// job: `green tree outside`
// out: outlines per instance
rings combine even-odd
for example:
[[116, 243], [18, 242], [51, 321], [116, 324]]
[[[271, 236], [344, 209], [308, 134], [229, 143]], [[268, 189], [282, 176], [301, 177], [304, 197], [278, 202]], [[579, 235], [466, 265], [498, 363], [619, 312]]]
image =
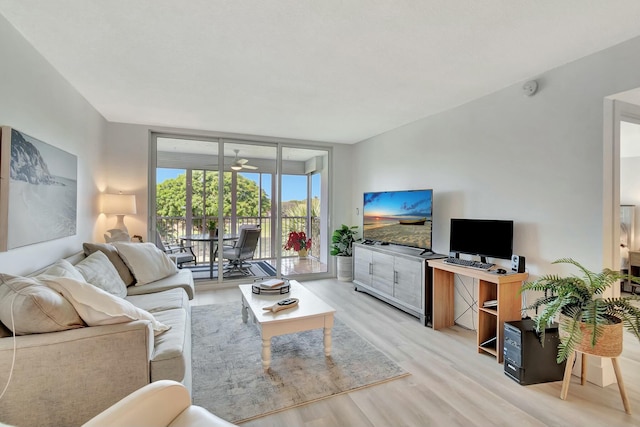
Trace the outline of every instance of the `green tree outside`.
[[[214, 172], [192, 171], [192, 217], [218, 217], [218, 174]], [[186, 199], [186, 174], [180, 174], [175, 178], [166, 180], [157, 185], [156, 196], [156, 212], [158, 216], [181, 217], [185, 215]], [[253, 181], [238, 174], [237, 179], [237, 193], [236, 216], [270, 216], [271, 201], [264, 190], [260, 191], [258, 185]], [[223, 216], [230, 216], [232, 208], [231, 203], [231, 173], [224, 173], [223, 183], [224, 195]], [[206, 178], [204, 185], [206, 189], [206, 202], [203, 206], [203, 174]], [[258, 194], [260, 194], [261, 202], [259, 213]]]

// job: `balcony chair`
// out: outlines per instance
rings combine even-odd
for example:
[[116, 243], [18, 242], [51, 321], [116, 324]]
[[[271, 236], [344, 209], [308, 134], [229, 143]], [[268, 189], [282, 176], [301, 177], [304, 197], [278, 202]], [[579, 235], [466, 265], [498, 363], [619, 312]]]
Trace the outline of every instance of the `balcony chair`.
[[235, 272], [238, 272], [244, 275], [251, 275], [250, 268], [250, 264], [246, 261], [253, 258], [261, 232], [260, 226], [241, 226], [238, 239], [233, 246], [223, 246], [222, 258], [229, 261], [224, 265], [223, 276], [227, 277]]
[[197, 258], [191, 246], [178, 245], [174, 245], [163, 242], [159, 232], [157, 232], [156, 240], [156, 244], [159, 249], [166, 253], [171, 260], [179, 267], [177, 268], [182, 268], [183, 264], [189, 263], [194, 262], [192, 263], [197, 264]]
[[232, 427], [237, 426], [220, 418], [201, 407], [191, 404], [191, 398], [187, 389], [180, 383], [169, 380], [159, 380], [151, 383], [130, 394], [85, 423], [82, 427], [127, 427], [131, 426], [144, 427], [205, 427]]

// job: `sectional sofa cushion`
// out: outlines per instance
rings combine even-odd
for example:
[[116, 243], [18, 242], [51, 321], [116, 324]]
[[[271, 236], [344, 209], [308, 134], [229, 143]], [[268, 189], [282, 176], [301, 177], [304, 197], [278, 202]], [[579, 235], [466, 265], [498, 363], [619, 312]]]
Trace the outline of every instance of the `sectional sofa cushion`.
[[86, 282], [98, 287], [103, 290], [124, 299], [127, 294], [127, 286], [121, 278], [116, 269], [106, 255], [100, 251], [96, 251], [74, 266], [79, 271]]
[[167, 330], [171, 327], [157, 321], [153, 315], [146, 311], [135, 306], [131, 303], [90, 284], [72, 279], [63, 277], [55, 278], [51, 276], [43, 276], [41, 280], [48, 286], [62, 294], [73, 306], [83, 320], [90, 326], [95, 326], [129, 322], [133, 320], [147, 320], [151, 322], [156, 336]]
[[189, 299], [194, 299], [194, 285], [193, 276], [190, 270], [184, 268], [178, 270], [178, 273], [144, 285], [138, 286], [131, 286], [127, 288], [129, 296], [136, 295], [142, 295], [160, 292], [179, 287], [184, 289]]
[[112, 244], [96, 243], [83, 243], [83, 250], [86, 257], [97, 251], [103, 252], [109, 259], [115, 267], [126, 286], [134, 285], [135, 279], [131, 273], [131, 272], [118, 253], [117, 249]]
[[156, 315], [159, 321], [172, 326], [171, 330], [159, 336], [155, 337], [153, 352], [150, 365], [151, 371], [151, 380], [170, 379], [177, 381], [183, 381], [191, 360], [191, 331], [190, 324], [191, 320], [188, 310], [182, 309], [174, 309], [158, 312]]
[[155, 315], [156, 312], [189, 307], [189, 299], [187, 294], [183, 288], [180, 287], [147, 294], [126, 296], [126, 300], [130, 302], [134, 305]]
[[141, 243], [113, 242], [120, 256], [129, 268], [136, 280], [136, 286], [144, 285], [178, 273], [178, 269], [174, 262], [163, 252], [151, 243]]
[[50, 288], [38, 278], [30, 278], [0, 274], [0, 281], [4, 283], [0, 284], [0, 321], [17, 335], [53, 332], [83, 327], [84, 323], [70, 302], [59, 293]]

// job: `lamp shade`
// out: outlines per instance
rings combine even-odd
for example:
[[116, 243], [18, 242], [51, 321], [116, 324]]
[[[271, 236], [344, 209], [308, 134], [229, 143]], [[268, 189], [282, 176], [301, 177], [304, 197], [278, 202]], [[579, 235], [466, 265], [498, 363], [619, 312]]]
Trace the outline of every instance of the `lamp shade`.
[[135, 195], [115, 194], [105, 194], [102, 195], [102, 213], [109, 214], [124, 215], [137, 214]]

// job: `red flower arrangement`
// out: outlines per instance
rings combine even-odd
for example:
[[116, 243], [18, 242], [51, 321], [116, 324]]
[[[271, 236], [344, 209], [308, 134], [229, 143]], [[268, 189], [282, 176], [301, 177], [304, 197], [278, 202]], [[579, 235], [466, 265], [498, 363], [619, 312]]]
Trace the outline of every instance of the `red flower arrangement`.
[[307, 239], [306, 235], [304, 231], [297, 232], [293, 231], [289, 233], [287, 242], [284, 246], [284, 249], [289, 250], [294, 249], [292, 250], [299, 251], [305, 249], [310, 249], [312, 242], [311, 238]]

